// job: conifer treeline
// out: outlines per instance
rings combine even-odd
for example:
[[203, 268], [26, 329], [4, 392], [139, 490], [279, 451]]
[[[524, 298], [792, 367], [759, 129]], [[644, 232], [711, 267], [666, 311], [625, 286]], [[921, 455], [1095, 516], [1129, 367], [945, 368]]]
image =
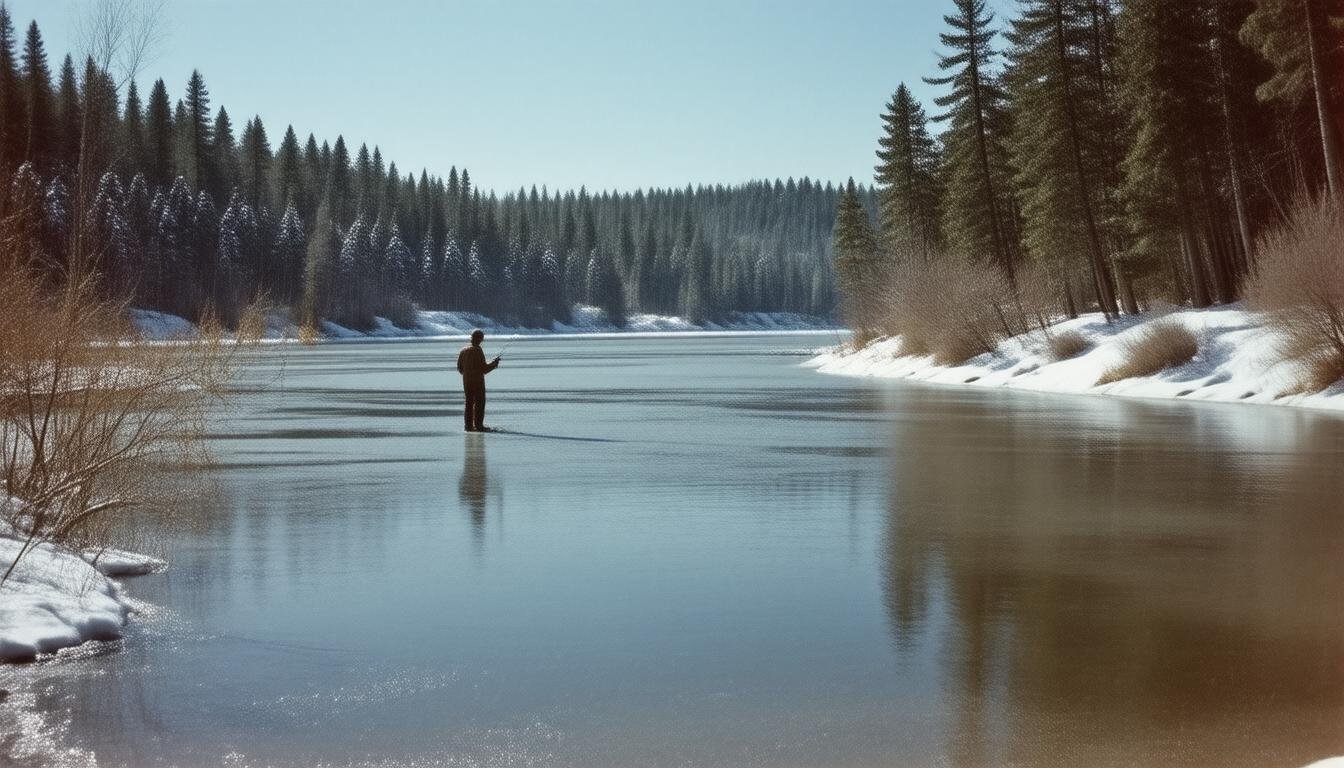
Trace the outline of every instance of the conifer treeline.
[[932, 119], [902, 83], [885, 110], [876, 171], [879, 205], [876, 233], [853, 200], [841, 200], [837, 237], [841, 282], [856, 307], [877, 311], [859, 295], [910, 266], [938, 258], [995, 267], [1017, 296], [1042, 287], [1069, 316], [1091, 307], [1108, 314], [1139, 311], [1146, 300], [1161, 299], [1200, 307], [1238, 299], [1244, 278], [1255, 268], [1255, 240], [1299, 200], [1320, 193], [1344, 195], [1339, 131], [1344, 117], [1344, 1], [1328, 0], [1020, 0], [1014, 17], [1000, 25], [982, 0], [949, 0], [939, 75], [926, 81], [943, 89]]
[[54, 78], [35, 22], [19, 44], [6, 8], [0, 2], [0, 179], [11, 180], [0, 196], [0, 210], [28, 253], [40, 253], [52, 275], [68, 272], [77, 250], [111, 290], [128, 293], [136, 304], [197, 318], [209, 307], [228, 321], [244, 302], [262, 293], [297, 310], [304, 320], [330, 319], [363, 329], [378, 315], [409, 323], [412, 308], [473, 310], [537, 327], [568, 318], [573, 303], [599, 304], [617, 324], [632, 310], [679, 314], [698, 321], [753, 310], [829, 314], [835, 305], [830, 243], [839, 188], [808, 179], [614, 193], [552, 192], [531, 187], [501, 196], [482, 191], [465, 168], [440, 176], [404, 174], [375, 148], [301, 137], [289, 126], [276, 144], [258, 116], [237, 128], [225, 107], [213, 108], [204, 78], [194, 71], [177, 102], [160, 79], [144, 99], [133, 81], [119, 94], [107, 74], [66, 56]]

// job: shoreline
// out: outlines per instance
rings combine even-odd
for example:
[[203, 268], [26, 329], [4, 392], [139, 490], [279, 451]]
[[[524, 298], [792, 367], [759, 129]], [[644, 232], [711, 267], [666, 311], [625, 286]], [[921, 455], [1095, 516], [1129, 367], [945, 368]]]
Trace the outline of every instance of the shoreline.
[[[645, 338], [722, 336], [731, 335], [746, 336], [777, 333], [806, 333], [827, 334], [848, 333], [847, 329], [827, 318], [784, 312], [752, 312], [730, 313], [719, 321], [707, 321], [699, 324], [671, 315], [632, 314], [621, 328], [608, 324], [601, 309], [576, 305], [570, 323], [553, 322], [549, 328], [531, 328], [510, 325], [477, 313], [454, 311], [417, 311], [414, 328], [401, 328], [382, 316], [375, 318], [374, 329], [359, 331], [324, 320], [321, 334], [314, 340], [316, 344], [424, 340], [459, 340], [468, 338], [473, 329], [481, 328], [494, 340], [517, 340], [535, 338]], [[144, 337], [154, 342], [194, 337], [198, 328], [185, 318], [153, 310], [131, 308], [131, 321]], [[301, 334], [285, 308], [277, 308], [268, 315], [262, 343], [299, 343]]]
[[[32, 662], [93, 640], [115, 640], [121, 636], [138, 603], [127, 594], [118, 578], [158, 573], [168, 566], [164, 561], [141, 554], [112, 549], [78, 551], [46, 541], [29, 548], [0, 589], [0, 664]], [[0, 569], [7, 568], [23, 546], [23, 538], [6, 523], [0, 523]], [[6, 507], [14, 501], [0, 498]]]
[[[836, 347], [824, 350], [803, 364], [825, 374], [870, 378], [898, 379], [938, 385], [1011, 389], [1053, 394], [1098, 395], [1136, 399], [1261, 405], [1301, 408], [1344, 415], [1344, 380], [1316, 393], [1294, 393], [1298, 375], [1290, 364], [1274, 361], [1279, 338], [1258, 315], [1238, 304], [1198, 310], [1188, 309], [1165, 313], [1123, 317], [1108, 324], [1100, 314], [1085, 315], [1051, 326], [1051, 334], [1074, 331], [1086, 338], [1089, 348], [1072, 358], [1054, 361], [1044, 349], [1046, 337], [1039, 329], [1001, 342], [993, 353], [983, 354], [957, 365], [940, 365], [929, 356], [900, 354], [900, 337], [880, 338], [858, 349]], [[1191, 361], [1150, 374], [1098, 385], [1101, 375], [1123, 359], [1121, 345], [1139, 327], [1158, 318], [1170, 318], [1188, 327], [1199, 339], [1199, 351]]]

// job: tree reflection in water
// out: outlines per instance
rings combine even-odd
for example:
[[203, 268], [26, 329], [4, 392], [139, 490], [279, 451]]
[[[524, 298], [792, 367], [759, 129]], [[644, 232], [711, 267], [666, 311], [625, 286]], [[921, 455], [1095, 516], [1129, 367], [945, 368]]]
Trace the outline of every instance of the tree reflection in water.
[[[967, 397], [938, 412], [907, 410], [895, 426], [884, 551], [884, 597], [898, 653], [923, 642], [935, 644], [943, 668], [948, 760], [955, 765], [1301, 765], [1344, 750], [1344, 478], [1337, 470], [1344, 451], [1344, 423], [1250, 408], [1187, 410], [1120, 401], [1066, 405], [1079, 414], [1058, 414], [1059, 404], [1043, 401], [1037, 410], [996, 411], [994, 400]], [[936, 624], [946, 628], [931, 639], [925, 629]]]

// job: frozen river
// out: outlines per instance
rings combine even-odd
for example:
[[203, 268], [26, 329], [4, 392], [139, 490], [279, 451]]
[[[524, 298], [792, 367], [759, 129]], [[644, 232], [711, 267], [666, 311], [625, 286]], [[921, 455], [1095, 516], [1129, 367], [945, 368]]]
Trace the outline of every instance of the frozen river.
[[463, 435], [454, 343], [422, 341], [261, 350], [230, 416], [212, 431], [216, 460], [207, 502], [165, 525], [169, 572], [128, 581], [130, 593], [151, 605], [122, 640], [52, 663], [0, 670], [12, 706], [33, 707], [25, 726], [104, 765], [791, 766], [1298, 766], [1344, 749], [1344, 419], [1288, 409], [1132, 401], [927, 387], [825, 376], [798, 365], [827, 335], [698, 338], [537, 339], [515, 342], [491, 383], [488, 421], [514, 434]]

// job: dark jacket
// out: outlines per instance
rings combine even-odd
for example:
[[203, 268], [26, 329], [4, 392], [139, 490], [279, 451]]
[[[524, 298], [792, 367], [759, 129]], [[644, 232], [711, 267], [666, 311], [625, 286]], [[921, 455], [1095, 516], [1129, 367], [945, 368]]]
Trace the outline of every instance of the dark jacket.
[[464, 387], [473, 387], [484, 388], [484, 376], [498, 367], [498, 360], [487, 363], [484, 353], [480, 346], [474, 344], [463, 348], [459, 353], [457, 364], [457, 370], [462, 375]]

